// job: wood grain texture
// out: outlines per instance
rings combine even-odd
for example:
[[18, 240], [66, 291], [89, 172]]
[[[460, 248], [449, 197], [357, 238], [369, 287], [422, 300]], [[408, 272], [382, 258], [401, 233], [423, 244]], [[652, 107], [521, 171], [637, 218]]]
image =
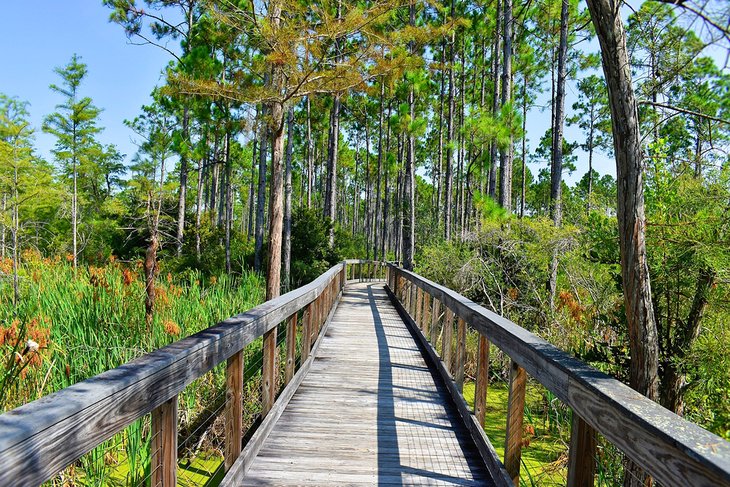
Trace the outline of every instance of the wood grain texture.
[[298, 314], [296, 313], [290, 317], [287, 322], [286, 339], [286, 353], [285, 376], [285, 384], [288, 384], [294, 376], [296, 364], [297, 329]]
[[244, 374], [244, 353], [241, 351], [228, 358], [226, 366], [226, 402], [224, 415], [225, 421], [225, 469], [228, 470], [233, 464], [240, 454], [242, 445], [242, 433], [243, 405], [242, 398]]
[[434, 297], [451, 308], [474, 328], [522, 366], [528, 374], [546, 387], [601, 434], [624, 451], [658, 480], [666, 485], [730, 486], [730, 443], [692, 423], [681, 418], [639, 394], [620, 382], [576, 359], [526, 330], [451, 290], [409, 271], [388, 264], [391, 271], [399, 277], [416, 282]]
[[[333, 306], [320, 334], [314, 342], [309, 358], [304, 361], [292, 380], [284, 389], [276, 401], [275, 405], [259, 426], [233, 465], [227, 472], [219, 487], [228, 487], [241, 484], [253, 461], [289, 403], [292, 397], [308, 373], [322, 341], [322, 337], [326, 334], [327, 328], [336, 310], [337, 305]], [[339, 301], [339, 293], [336, 301]]]
[[440, 301], [437, 299], [432, 297], [432, 303], [431, 318], [429, 339], [432, 346], [435, 346], [438, 336], [438, 322], [440, 318]]
[[458, 318], [457, 323], [457, 334], [456, 347], [455, 368], [454, 377], [458, 390], [463, 393], [464, 380], [465, 374], [466, 352], [466, 323], [462, 318]]
[[178, 400], [176, 395], [152, 411], [151, 432], [152, 441], [151, 448], [151, 472], [150, 477], [151, 485], [166, 487], [175, 487], [177, 482], [177, 438]]
[[441, 357], [446, 367], [447, 371], [453, 376], [453, 333], [454, 329], [453, 325], [454, 313], [448, 308], [446, 308], [445, 313], [444, 324], [442, 332], [442, 353]]
[[264, 417], [273, 406], [277, 389], [277, 379], [278, 375], [277, 368], [277, 328], [273, 328], [264, 334], [263, 342], [262, 369], [262, 379], [261, 413]]
[[243, 480], [243, 485], [334, 485], [363, 484], [493, 485], [491, 477], [443, 386], [436, 382], [410, 332], [386, 297], [381, 284], [349, 283], [318, 350], [311, 368], [266, 440]]
[[567, 484], [568, 487], [592, 487], [594, 484], [594, 479], [596, 466], [597, 443], [595, 430], [578, 416], [577, 414], [573, 414], [572, 418], [571, 435], [569, 449]]
[[338, 264], [311, 283], [226, 320], [214, 326], [111, 370], [8, 412], [0, 417], [0, 485], [39, 485], [80, 457], [137, 419], [175, 396], [189, 384], [221, 363], [317, 297], [341, 269], [342, 264]]
[[509, 389], [507, 411], [505, 443], [504, 464], [507, 471], [512, 479], [515, 486], [519, 486], [520, 471], [523, 431], [524, 412], [527, 376], [524, 369], [512, 359], [510, 366], [510, 374]]
[[485, 421], [488, 388], [489, 382], [489, 359], [490, 349], [489, 342], [485, 336], [481, 335], [479, 337], [477, 367], [477, 375], [475, 389], [475, 416], [479, 424], [483, 426]]
[[469, 408], [462, 394], [456, 387], [455, 383], [436, 350], [423, 333], [420, 332], [407, 314], [401, 303], [390, 290], [386, 288], [390, 298], [404, 322], [410, 327], [412, 332], [420, 344], [430, 365], [437, 371], [447, 388], [452, 400], [457, 407], [462, 420], [469, 432], [496, 485], [503, 487], [513, 487], [512, 481], [506, 471], [501, 461], [486, 435], [481, 424], [479, 424]]

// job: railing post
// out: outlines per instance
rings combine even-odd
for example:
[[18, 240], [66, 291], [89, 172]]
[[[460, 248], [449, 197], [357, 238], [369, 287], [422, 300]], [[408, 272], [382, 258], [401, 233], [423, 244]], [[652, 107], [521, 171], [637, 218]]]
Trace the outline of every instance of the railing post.
[[504, 463], [505, 468], [512, 479], [515, 486], [519, 486], [522, 440], [525, 398], [526, 388], [526, 371], [513, 360], [511, 359], [507, 418]]
[[311, 347], [312, 326], [313, 314], [313, 302], [306, 306], [303, 316], [302, 343], [301, 360], [303, 362], [308, 359], [310, 353]]
[[484, 425], [486, 413], [487, 393], [489, 382], [489, 359], [490, 347], [488, 339], [480, 333], [478, 351], [477, 376], [475, 390], [475, 415], [482, 428]]
[[276, 362], [277, 334], [278, 326], [274, 326], [273, 328], [264, 334], [263, 343], [263, 360], [262, 365], [263, 369], [262, 378], [262, 417], [266, 415], [270, 410], [275, 402], [277, 373], [276, 368]]
[[286, 347], [286, 351], [285, 380], [285, 385], [290, 382], [294, 375], [296, 364], [297, 321], [299, 316], [295, 312], [288, 320], [287, 324]]
[[438, 320], [440, 316], [440, 304], [439, 300], [435, 297], [433, 297], [432, 310], [431, 314], [430, 335], [430, 341], [435, 350], [437, 338], [437, 326]]
[[456, 357], [455, 380], [458, 390], [463, 393], [463, 389], [465, 372], [466, 350], [466, 322], [459, 316], [457, 323], [457, 344]]
[[416, 324], [419, 329], [423, 328], [421, 320], [422, 303], [423, 295], [423, 290], [418, 286], [416, 286], [416, 293], [415, 308], [414, 317]]
[[233, 464], [241, 453], [242, 439], [242, 423], [243, 409], [242, 405], [244, 370], [244, 353], [242, 349], [226, 360], [226, 394], [225, 417], [225, 470], [227, 471]]
[[422, 320], [422, 330], [425, 337], [429, 330], [430, 324], [431, 322], [429, 314], [430, 308], [429, 304], [430, 296], [428, 292], [424, 291], [422, 301], [422, 312], [421, 316]]
[[152, 412], [152, 436], [151, 481], [151, 485], [166, 487], [175, 487], [177, 478], [177, 427], [178, 405], [178, 397], [177, 395], [155, 408]]
[[409, 304], [409, 313], [411, 317], [416, 318], [417, 299], [417, 295], [418, 287], [415, 282], [411, 281], [410, 293]]
[[450, 308], [446, 307], [445, 314], [445, 320], [442, 335], [442, 360], [450, 374], [453, 374], [452, 361], [453, 324], [454, 315]]
[[597, 447], [595, 430], [582, 419], [578, 414], [573, 411], [572, 418], [571, 436], [569, 450], [567, 487], [589, 487], [594, 485], [596, 450]]

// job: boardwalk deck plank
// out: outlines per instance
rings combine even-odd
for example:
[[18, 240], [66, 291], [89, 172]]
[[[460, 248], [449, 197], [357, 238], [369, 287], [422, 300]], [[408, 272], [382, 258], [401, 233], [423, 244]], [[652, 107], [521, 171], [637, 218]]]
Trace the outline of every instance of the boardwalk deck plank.
[[350, 283], [334, 316], [308, 375], [294, 395], [246, 475], [243, 485], [492, 485], [491, 477], [448, 395], [446, 390], [427, 365], [415, 341], [389, 301], [381, 283]]

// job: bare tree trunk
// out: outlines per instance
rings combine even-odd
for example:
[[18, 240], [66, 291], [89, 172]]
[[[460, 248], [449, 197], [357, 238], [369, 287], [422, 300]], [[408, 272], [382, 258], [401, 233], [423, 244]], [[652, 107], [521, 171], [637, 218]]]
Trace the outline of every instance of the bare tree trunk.
[[306, 153], [307, 157], [307, 208], [311, 208], [312, 206], [313, 173], [313, 144], [311, 130], [311, 106], [310, 97], [306, 96], [306, 145], [307, 149]]
[[522, 132], [522, 171], [521, 190], [520, 213], [520, 218], [524, 218], [526, 191], [526, 156], [527, 158], [526, 149], [526, 124], [528, 104], [527, 98], [528, 76], [527, 74], [524, 75], [523, 94], [523, 109]]
[[445, 88], [445, 75], [443, 66], [445, 66], [445, 45], [442, 41], [441, 58], [441, 71], [439, 93], [438, 135], [438, 142], [437, 165], [434, 169], [434, 184], [436, 196], [435, 209], [434, 215], [437, 225], [437, 229], [439, 223], [442, 219], [443, 181], [443, 155], [444, 150], [443, 127]]
[[[563, 135], [565, 112], [565, 93], [566, 73], [569, 12], [569, 0], [562, 0], [561, 9], [561, 16], [560, 37], [558, 53], [558, 72], [554, 110], [552, 134], [552, 152], [550, 206], [551, 216], [556, 227], [560, 227], [562, 223], [562, 176], [563, 154]], [[557, 289], [558, 257], [558, 248], [553, 250], [550, 267], [549, 288], [551, 308], [554, 308]]]
[[[2, 229], [0, 240], [0, 258], [5, 259], [6, 255], [6, 226], [0, 222], [0, 226]], [[3, 192], [2, 199], [2, 211], [4, 214], [7, 210], [7, 194]]]
[[195, 225], [196, 233], [196, 257], [198, 262], [200, 262], [201, 254], [201, 218], [203, 203], [203, 195], [204, 169], [206, 164], [207, 154], [199, 163], [198, 171], [196, 211], [196, 221]]
[[[178, 256], [182, 255], [184, 234], [187, 188], [188, 168], [187, 148], [181, 152], [180, 157], [179, 187], [178, 200], [178, 216], [176, 242], [176, 251]], [[189, 136], [189, 109], [186, 103], [183, 109], [182, 132], [183, 141], [187, 143]]]
[[73, 243], [73, 268], [77, 269], [78, 243], [78, 200], [77, 183], [78, 179], [77, 170], [77, 161], [74, 155], [73, 162], [73, 183], [72, 206], [72, 229], [73, 237], [72, 235]]
[[333, 103], [330, 118], [330, 127], [328, 148], [327, 175], [325, 193], [324, 212], [324, 216], [330, 220], [332, 224], [329, 234], [329, 244], [331, 248], [334, 244], [334, 228], [336, 216], [336, 200], [338, 149], [339, 139], [339, 120], [340, 98], [339, 94], [333, 95]]
[[[278, 102], [273, 102], [271, 108], [272, 160], [270, 191], [269, 222], [268, 256], [266, 300], [280, 296], [282, 241], [283, 215], [283, 170], [282, 163], [284, 147], [284, 106]], [[279, 78], [283, 75], [279, 73], [273, 75], [275, 86], [282, 82]]]
[[248, 243], [253, 235], [253, 228], [254, 208], [255, 204], [254, 199], [254, 184], [256, 172], [257, 141], [254, 138], [252, 145], [252, 156], [250, 177], [248, 199], [247, 203], [248, 209], [247, 239]]
[[[512, 37], [513, 23], [512, 0], [503, 0], [504, 4], [503, 23], [503, 40], [502, 90], [501, 95], [502, 106], [509, 104], [512, 98]], [[505, 210], [511, 210], [512, 186], [513, 146], [512, 141], [513, 137], [510, 129], [509, 141], [507, 146], [504, 150], [500, 151], [500, 187], [499, 196], [500, 204]]]
[[[455, 56], [455, 31], [452, 31], [449, 42], [449, 74], [448, 97], [448, 105], [447, 132], [448, 142], [446, 154], [446, 175], [444, 201], [445, 205], [444, 214], [444, 236], [447, 241], [451, 239], [452, 227], [452, 202], [453, 170], [454, 119], [455, 105], [455, 98], [454, 94], [455, 86], [454, 72]], [[452, 2], [451, 9], [451, 16], [455, 18], [455, 2]]]
[[231, 139], [230, 129], [226, 129], [225, 152], [225, 217], [224, 221], [225, 235], [225, 263], [226, 271], [229, 275], [232, 271], [231, 258], [231, 232], [233, 209], [232, 178], [232, 162], [230, 159], [230, 137]]
[[[383, 240], [383, 234], [378, 232], [380, 226], [381, 216], [381, 177], [383, 162], [383, 136], [384, 114], [384, 92], [385, 94], [384, 80], [381, 79], [379, 107], [378, 148], [376, 193], [375, 198], [375, 216], [373, 252], [373, 259], [378, 260], [379, 238]], [[385, 258], [381, 255], [383, 259]]]
[[[499, 74], [500, 66], [499, 59], [501, 48], [501, 32], [502, 15], [501, 0], [497, 0], [495, 12], [495, 25], [494, 40], [492, 48], [492, 77], [493, 81], [492, 100], [492, 115], [496, 116], [499, 109], [500, 79]], [[497, 146], [495, 141], [490, 144], [490, 165], [488, 191], [489, 196], [496, 202], [497, 156]]]
[[283, 240], [283, 250], [282, 287], [284, 292], [288, 292], [291, 287], [291, 277], [290, 273], [291, 261], [291, 231], [292, 209], [292, 166], [293, 144], [293, 131], [294, 113], [291, 107], [288, 111], [287, 122], [287, 143], [286, 145], [284, 187], [285, 195], [284, 205]]
[[255, 227], [255, 239], [254, 270], [260, 273], [262, 266], [262, 258], [264, 231], [264, 216], [266, 201], [266, 181], [267, 159], [267, 147], [268, 129], [265, 122], [266, 110], [262, 105], [260, 115], [260, 130], [258, 182], [257, 195], [257, 203]]
[[[631, 362], [630, 383], [633, 388], [654, 401], [658, 396], [658, 336], [653, 307], [645, 240], [645, 221], [642, 154], [637, 104], [634, 96], [624, 28], [618, 5], [612, 0], [586, 0], [601, 48], [603, 68], [608, 90], [617, 170], [617, 212], [623, 289], [630, 343]], [[635, 464], [628, 462], [624, 485], [636, 485], [651, 483]]]
[[[415, 177], [415, 136], [412, 130], [408, 130], [408, 141], [406, 163], [405, 167], [404, 196], [403, 240], [404, 260], [403, 267], [407, 270], [412, 270], [413, 266], [415, 231], [415, 185], [414, 181]], [[415, 96], [413, 82], [411, 82], [409, 88], [408, 96], [409, 114], [411, 120], [415, 120]], [[412, 0], [409, 6], [409, 15], [411, 27], [415, 27], [415, 2]], [[415, 44], [411, 41], [409, 46], [411, 55], [415, 55]]]

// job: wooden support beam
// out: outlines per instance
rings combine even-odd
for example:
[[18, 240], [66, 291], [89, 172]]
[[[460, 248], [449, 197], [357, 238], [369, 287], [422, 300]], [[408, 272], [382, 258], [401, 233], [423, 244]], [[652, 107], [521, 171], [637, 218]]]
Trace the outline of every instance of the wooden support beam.
[[505, 468], [512, 479], [515, 486], [519, 486], [523, 425], [527, 375], [525, 369], [512, 360], [510, 366], [510, 375], [506, 432], [504, 462]]
[[597, 450], [596, 433], [594, 429], [589, 425], [577, 414], [573, 412], [568, 464], [568, 472], [567, 487], [590, 487], [594, 485], [594, 479], [596, 467], [596, 456]]
[[452, 359], [453, 326], [454, 315], [450, 308], [447, 307], [445, 313], [445, 318], [442, 336], [442, 360], [444, 363], [448, 372], [453, 376]]
[[226, 360], [226, 401], [224, 417], [225, 417], [225, 470], [227, 471], [233, 464], [240, 454], [242, 445], [243, 395], [244, 365], [244, 353], [242, 349]]
[[302, 357], [302, 362], [306, 361], [309, 356], [312, 344], [312, 331], [313, 309], [313, 302], [307, 305], [304, 311], [303, 318], [302, 343], [302, 349], [301, 353]]
[[463, 393], [464, 378], [465, 374], [466, 350], [466, 322], [459, 316], [457, 323], [456, 361], [455, 370], [455, 381], [459, 392]]
[[423, 291], [420, 287], [416, 287], [416, 294], [414, 315], [415, 319], [414, 320], [418, 327], [421, 329], [423, 328], [423, 324], [421, 320], [422, 305], [423, 295]]
[[433, 297], [432, 300], [431, 323], [430, 326], [430, 342], [435, 350], [437, 340], [438, 332], [438, 321], [440, 317], [440, 302], [437, 298]]
[[422, 324], [421, 329], [425, 337], [427, 334], [431, 324], [430, 311], [430, 296], [425, 290], [423, 294], [422, 305], [422, 315], [421, 313]]
[[477, 374], [475, 390], [475, 415], [478, 422], [483, 428], [484, 425], [486, 413], [487, 396], [489, 381], [489, 363], [490, 345], [488, 340], [484, 335], [480, 334], [479, 339], [477, 369]]
[[261, 414], [263, 418], [274, 405], [276, 393], [277, 372], [276, 368], [277, 333], [278, 327], [274, 327], [269, 331], [264, 334], [263, 343], [263, 359], [262, 366], [263, 370], [262, 377], [262, 410]]
[[297, 324], [298, 316], [296, 312], [287, 320], [286, 351], [285, 380], [285, 385], [289, 383], [294, 375], [296, 366], [296, 355], [297, 333]]
[[152, 438], [151, 479], [151, 485], [166, 487], [175, 487], [177, 479], [177, 427], [178, 405], [178, 397], [177, 395], [152, 410]]

